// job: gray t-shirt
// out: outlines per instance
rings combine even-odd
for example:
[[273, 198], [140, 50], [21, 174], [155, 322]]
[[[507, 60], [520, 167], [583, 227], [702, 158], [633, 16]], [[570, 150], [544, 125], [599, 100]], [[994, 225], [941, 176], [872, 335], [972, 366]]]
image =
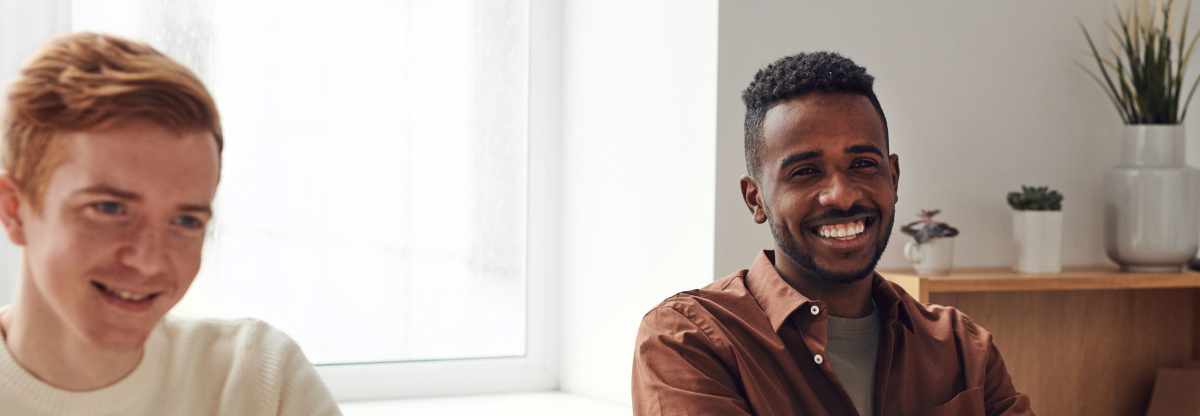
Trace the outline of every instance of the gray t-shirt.
[[856, 319], [828, 316], [828, 337], [826, 352], [835, 374], [851, 398], [860, 415], [873, 415], [874, 384], [879, 341], [879, 324], [877, 307], [872, 303], [873, 310], [869, 316]]

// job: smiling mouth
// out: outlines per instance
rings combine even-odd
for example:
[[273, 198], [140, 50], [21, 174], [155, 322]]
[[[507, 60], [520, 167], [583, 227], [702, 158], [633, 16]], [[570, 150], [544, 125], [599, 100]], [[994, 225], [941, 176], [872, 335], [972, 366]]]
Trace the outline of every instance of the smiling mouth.
[[810, 230], [815, 234], [823, 238], [827, 238], [842, 241], [847, 241], [857, 239], [873, 222], [875, 218], [869, 217], [843, 223], [829, 224], [814, 227]]
[[139, 302], [151, 300], [158, 296], [159, 293], [140, 294], [140, 295], [113, 288], [108, 287], [96, 281], [91, 281], [92, 285], [103, 292], [117, 297], [123, 300], [131, 302]]

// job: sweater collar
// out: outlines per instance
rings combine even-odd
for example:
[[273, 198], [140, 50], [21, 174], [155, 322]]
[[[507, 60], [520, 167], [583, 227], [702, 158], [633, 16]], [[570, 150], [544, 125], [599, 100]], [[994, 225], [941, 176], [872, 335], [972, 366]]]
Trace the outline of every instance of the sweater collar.
[[[25, 406], [46, 414], [115, 414], [137, 402], [146, 401], [146, 395], [153, 391], [150, 387], [159, 382], [160, 375], [158, 369], [164, 368], [166, 342], [161, 321], [148, 337], [142, 359], [131, 373], [116, 383], [100, 389], [81, 392], [63, 390], [46, 383], [28, 371], [18, 363], [4, 344], [0, 348], [0, 396], [11, 395], [10, 398], [23, 402]], [[0, 311], [6, 310], [9, 306], [4, 306]]]

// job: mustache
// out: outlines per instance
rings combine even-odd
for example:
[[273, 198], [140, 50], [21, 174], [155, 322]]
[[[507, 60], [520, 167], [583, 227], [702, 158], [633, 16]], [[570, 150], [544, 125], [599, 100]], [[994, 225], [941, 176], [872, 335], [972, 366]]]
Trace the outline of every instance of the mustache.
[[878, 217], [882, 215], [878, 208], [870, 208], [857, 204], [855, 204], [844, 210], [837, 208], [830, 208], [817, 217], [808, 222], [816, 222], [834, 219], [847, 218], [863, 214], [872, 215]]

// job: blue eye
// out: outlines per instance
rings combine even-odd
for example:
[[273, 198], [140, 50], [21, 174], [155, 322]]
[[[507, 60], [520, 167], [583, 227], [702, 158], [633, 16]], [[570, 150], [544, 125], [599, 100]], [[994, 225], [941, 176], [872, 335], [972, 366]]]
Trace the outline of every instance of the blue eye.
[[107, 201], [105, 202], [100, 202], [92, 204], [93, 208], [102, 213], [116, 215], [123, 214], [125, 211], [124, 205], [118, 202]]
[[195, 217], [189, 216], [184, 216], [176, 219], [175, 224], [182, 226], [186, 228], [199, 228], [203, 227], [203, 222]]

